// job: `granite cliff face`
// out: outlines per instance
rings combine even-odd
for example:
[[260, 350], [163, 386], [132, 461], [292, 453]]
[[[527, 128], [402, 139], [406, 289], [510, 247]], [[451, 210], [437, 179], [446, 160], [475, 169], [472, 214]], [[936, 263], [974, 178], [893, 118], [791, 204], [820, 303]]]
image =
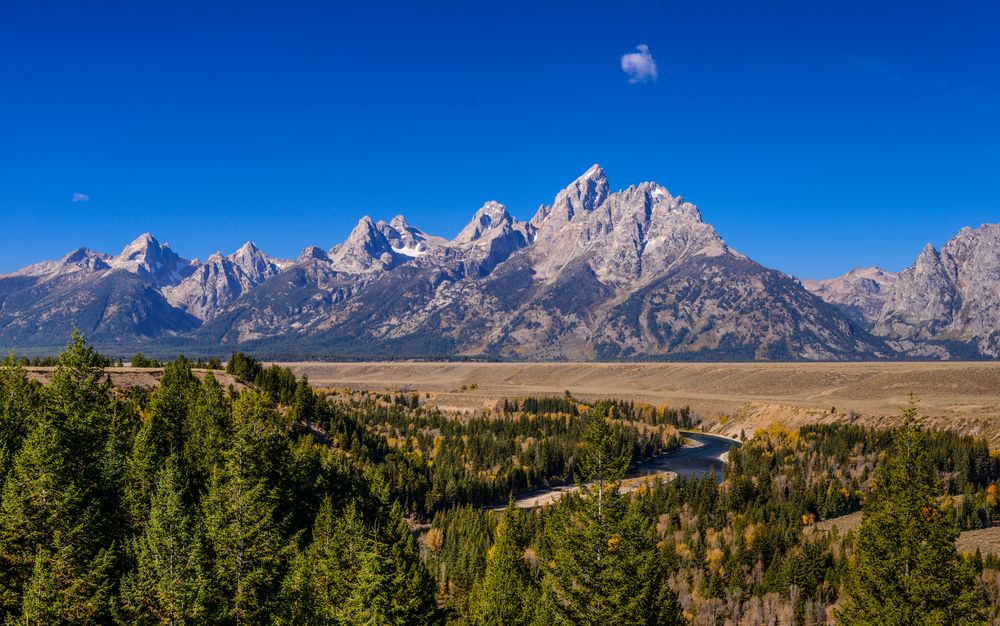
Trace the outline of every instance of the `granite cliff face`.
[[910, 356], [937, 357], [1000, 356], [1000, 224], [987, 224], [975, 229], [965, 227], [939, 250], [928, 243], [911, 266], [896, 275], [878, 270], [855, 270], [839, 278], [823, 281], [804, 281], [805, 286], [824, 299], [857, 314], [857, 318], [876, 335], [886, 338], [895, 349]]
[[437, 356], [518, 359], [865, 359], [917, 354], [948, 356], [943, 339], [992, 354], [997, 348], [997, 232], [986, 227], [962, 232], [939, 253], [926, 250], [914, 267], [896, 275], [873, 268], [826, 281], [804, 281], [762, 266], [729, 247], [693, 204], [651, 181], [612, 192], [603, 170], [595, 164], [523, 223], [498, 202], [486, 202], [453, 240], [430, 235], [397, 216], [388, 222], [362, 218], [344, 242], [325, 249], [310, 245], [293, 261], [274, 260], [250, 242], [229, 256], [216, 253], [203, 263], [187, 261], [145, 234], [115, 257], [80, 248], [58, 261], [40, 263], [0, 278], [0, 345], [22, 347], [60, 345], [74, 324], [101, 344], [220, 353], [240, 348], [290, 356], [420, 357]]
[[280, 266], [250, 241], [228, 257], [216, 252], [205, 263], [198, 265], [194, 272], [177, 285], [164, 290], [169, 303], [202, 320], [208, 319], [249, 291], [280, 272]]
[[802, 280], [803, 286], [826, 301], [838, 306], [852, 319], [862, 326], [869, 327], [876, 322], [887, 297], [891, 292], [898, 275], [876, 267], [855, 269], [840, 277], [823, 280]]
[[876, 334], [908, 340], [923, 339], [950, 341], [969, 344], [985, 355], [1000, 357], [1000, 224], [991, 224], [974, 229], [964, 228], [938, 251], [928, 244], [910, 267], [902, 271], [883, 307], [873, 329]]
[[117, 257], [82, 248], [68, 254], [60, 260], [36, 264], [0, 278], [0, 344], [11, 348], [60, 345], [75, 328], [81, 330], [93, 341], [106, 345], [131, 345], [154, 338], [175, 335], [193, 330], [199, 326], [198, 319], [170, 304], [164, 296], [162, 289], [181, 282], [194, 268], [193, 263], [180, 258], [167, 245], [146, 234], [127, 246]]

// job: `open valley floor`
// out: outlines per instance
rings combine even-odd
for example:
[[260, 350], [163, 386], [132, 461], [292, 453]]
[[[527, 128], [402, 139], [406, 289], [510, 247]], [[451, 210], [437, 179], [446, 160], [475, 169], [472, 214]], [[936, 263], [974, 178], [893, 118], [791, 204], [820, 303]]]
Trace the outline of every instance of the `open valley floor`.
[[431, 394], [429, 401], [445, 408], [474, 411], [495, 406], [504, 397], [562, 394], [567, 390], [580, 399], [612, 397], [673, 406], [691, 406], [707, 430], [731, 435], [750, 434], [777, 421], [792, 428], [806, 424], [845, 421], [874, 426], [893, 424], [912, 392], [919, 400], [920, 410], [928, 427], [950, 429], [987, 438], [993, 448], [1000, 447], [1000, 362], [742, 363], [484, 363], [416, 362], [317, 363], [284, 363], [299, 375], [307, 374], [314, 386], [332, 388], [347, 387], [374, 390], [411, 389]]

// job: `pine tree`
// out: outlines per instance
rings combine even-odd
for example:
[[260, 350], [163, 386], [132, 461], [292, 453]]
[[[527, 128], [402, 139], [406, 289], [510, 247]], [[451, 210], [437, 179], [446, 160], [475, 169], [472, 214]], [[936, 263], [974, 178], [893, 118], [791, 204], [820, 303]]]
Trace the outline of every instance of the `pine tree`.
[[78, 536], [88, 530], [81, 524], [65, 536], [60, 532], [55, 533], [51, 545], [39, 547], [34, 560], [32, 576], [24, 592], [19, 622], [26, 624], [61, 624], [65, 625], [107, 623], [111, 621], [113, 598], [111, 578], [116, 564], [113, 551], [107, 548], [99, 550], [93, 559], [87, 560], [82, 557], [80, 548], [85, 542]]
[[221, 469], [213, 476], [204, 503], [207, 534], [214, 563], [215, 602], [220, 608], [220, 617], [241, 624], [259, 622], [273, 610], [273, 596], [278, 590], [281, 563], [287, 555], [276, 510], [277, 496], [269, 481], [272, 469], [266, 458], [273, 452], [267, 449], [274, 441], [272, 436], [275, 418], [262, 395], [254, 391], [243, 391], [234, 406], [234, 432]]
[[295, 556], [283, 583], [281, 594], [282, 616], [280, 622], [287, 624], [437, 624], [440, 618], [434, 602], [434, 584], [420, 560], [412, 534], [399, 514], [398, 506], [390, 507], [383, 527], [365, 525], [356, 502], [349, 505], [341, 516], [335, 516], [330, 499], [325, 499], [317, 515], [309, 545]]
[[232, 405], [213, 373], [208, 372], [200, 382], [192, 409], [188, 412], [187, 423], [185, 427], [186, 438], [184, 444], [184, 463], [189, 481], [189, 488], [192, 493], [202, 493], [207, 489], [209, 477], [214, 469], [222, 464], [223, 451], [228, 447], [227, 443], [232, 427]]
[[[103, 372], [104, 360], [75, 333], [71, 344], [61, 356], [51, 382], [40, 398], [41, 406], [35, 422], [15, 458], [4, 486], [0, 514], [0, 607], [7, 618], [18, 614], [21, 606], [37, 608], [49, 603], [53, 615], [97, 614], [104, 610], [104, 588], [113, 581], [94, 579], [95, 575], [110, 577], [115, 556], [110, 550], [116, 539], [117, 484], [113, 482], [115, 460], [108, 455], [109, 432], [114, 426], [115, 403]], [[43, 583], [53, 577], [55, 588]], [[24, 595], [31, 579], [28, 591], [35, 590], [36, 595]], [[53, 595], [37, 595], [47, 588]]]
[[388, 514], [384, 519], [384, 529], [377, 533], [376, 541], [385, 547], [378, 552], [388, 558], [388, 567], [391, 574], [389, 592], [393, 601], [391, 611], [392, 623], [417, 625], [437, 623], [439, 619], [434, 594], [435, 586], [432, 578], [421, 560], [416, 539], [403, 517], [401, 507], [397, 501], [390, 508]]
[[371, 537], [363, 545], [358, 555], [358, 571], [341, 613], [343, 623], [371, 626], [392, 625], [402, 626], [408, 623], [397, 614], [393, 605], [394, 601], [401, 598], [394, 598], [392, 563], [386, 554], [386, 545]]
[[12, 353], [0, 366], [0, 488], [12, 468], [14, 457], [22, 445], [39, 404], [38, 386], [30, 381], [23, 366], [17, 363]]
[[16, 457], [14, 467], [4, 489], [0, 514], [0, 561], [2, 568], [0, 579], [0, 601], [5, 615], [11, 617], [19, 614], [22, 605], [37, 612], [43, 609], [53, 616], [77, 613], [72, 606], [74, 600], [104, 606], [100, 598], [86, 600], [87, 592], [102, 593], [103, 581], [93, 581], [92, 573], [108, 574], [108, 567], [95, 567], [95, 561], [105, 563], [111, 555], [101, 554], [103, 541], [99, 531], [99, 501], [87, 497], [87, 492], [76, 485], [72, 465], [66, 457], [66, 443], [52, 424], [43, 422], [35, 427]]
[[580, 466], [579, 494], [563, 498], [546, 529], [548, 542], [543, 552], [542, 605], [536, 615], [536, 623], [583, 624], [669, 624], [682, 622], [664, 582], [664, 572], [657, 565], [655, 540], [651, 522], [644, 514], [639, 503], [620, 493], [619, 489], [629, 463], [628, 452], [605, 417], [593, 417], [587, 428]]
[[158, 388], [152, 394], [146, 412], [146, 417], [136, 437], [127, 464], [127, 480], [125, 488], [125, 497], [132, 526], [138, 528], [143, 524], [148, 514], [157, 474], [167, 458], [177, 453], [176, 461], [184, 458], [179, 455], [185, 448], [188, 436], [189, 415], [192, 411], [199, 387], [199, 383], [192, 373], [188, 362], [182, 358], [166, 365]]
[[942, 491], [927, 449], [926, 436], [918, 426], [915, 401], [903, 411], [905, 423], [895, 436], [893, 449], [876, 476], [872, 490], [864, 505], [863, 520], [854, 545], [854, 562], [849, 571], [846, 588], [848, 599], [836, 615], [840, 624], [878, 624], [888, 626], [926, 624], [970, 624], [985, 623], [985, 598], [971, 570], [959, 557], [955, 545], [960, 530], [939, 501]]
[[524, 548], [520, 513], [511, 500], [497, 525], [493, 544], [487, 553], [486, 569], [480, 581], [474, 586], [470, 602], [470, 620], [472, 624], [483, 626], [523, 625], [530, 624], [533, 616], [532, 609], [537, 591], [533, 589], [529, 571], [524, 560]]
[[170, 456], [157, 476], [148, 518], [142, 535], [135, 539], [133, 550], [136, 560], [136, 567], [122, 583], [122, 604], [130, 619], [137, 623], [191, 623], [205, 620], [206, 580], [204, 569], [205, 557], [201, 541], [198, 518], [190, 512], [183, 499], [186, 488], [176, 456]]
[[357, 541], [364, 538], [364, 531], [356, 507], [352, 505], [341, 518], [335, 517], [331, 500], [327, 498], [322, 503], [314, 521], [309, 545], [294, 556], [282, 586], [281, 597], [282, 623], [293, 625], [327, 624], [336, 621], [348, 591], [349, 580], [356, 570], [357, 564], [353, 559], [358, 550]]
[[291, 414], [294, 420], [310, 424], [315, 419], [316, 401], [316, 397], [309, 384], [307, 375], [303, 375], [301, 379], [296, 386], [295, 391], [293, 408]]

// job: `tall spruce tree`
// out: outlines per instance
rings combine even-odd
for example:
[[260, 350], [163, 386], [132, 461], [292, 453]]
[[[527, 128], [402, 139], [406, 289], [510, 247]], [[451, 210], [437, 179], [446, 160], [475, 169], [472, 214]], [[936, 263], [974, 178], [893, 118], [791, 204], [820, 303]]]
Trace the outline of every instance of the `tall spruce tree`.
[[958, 555], [955, 544], [960, 531], [941, 500], [943, 492], [928, 451], [925, 434], [919, 427], [915, 401], [903, 411], [904, 425], [895, 435], [893, 448], [877, 474], [871, 491], [863, 506], [863, 520], [853, 547], [854, 553], [846, 584], [847, 600], [837, 614], [838, 621], [845, 625], [879, 624], [885, 626], [932, 624], [977, 624], [986, 622], [985, 599], [972, 570]]
[[14, 458], [24, 441], [39, 405], [39, 386], [28, 379], [27, 373], [23, 366], [17, 362], [12, 353], [0, 366], [0, 488], [12, 468]]
[[[136, 436], [127, 463], [127, 481], [125, 487], [125, 499], [131, 523], [135, 529], [141, 527], [148, 515], [157, 476], [169, 456], [176, 455], [173, 462], [184, 464], [185, 459], [181, 454], [185, 449], [188, 437], [189, 418], [198, 397], [199, 383], [192, 373], [189, 362], [182, 358], [166, 365], [159, 385], [150, 398], [143, 423]], [[179, 471], [187, 469], [180, 466]]]
[[337, 622], [345, 599], [356, 574], [358, 564], [356, 555], [362, 551], [365, 532], [357, 507], [352, 503], [340, 518], [335, 515], [331, 499], [325, 498], [314, 521], [309, 544], [294, 556], [282, 586], [281, 595], [281, 623], [306, 626], [333, 623]]
[[186, 436], [184, 444], [184, 462], [189, 482], [189, 488], [192, 493], [204, 493], [213, 469], [223, 463], [223, 452], [228, 446], [227, 442], [232, 428], [232, 406], [223, 389], [212, 372], [208, 372], [200, 382], [192, 408], [188, 413], [188, 420], [185, 430]]
[[541, 624], [673, 624], [682, 622], [665, 584], [665, 573], [658, 565], [655, 536], [651, 522], [641, 509], [640, 503], [619, 491], [629, 463], [629, 454], [609, 421], [603, 417], [593, 417], [588, 425], [584, 440], [578, 480], [579, 492], [563, 499], [557, 507], [547, 529], [547, 542], [543, 547], [542, 605], [536, 614], [535, 622]]
[[524, 540], [520, 512], [511, 500], [503, 513], [496, 529], [494, 542], [487, 554], [485, 571], [481, 579], [473, 588], [469, 610], [471, 623], [478, 626], [524, 625], [531, 623], [537, 590], [533, 586], [529, 571], [524, 558]]
[[152, 624], [164, 623], [173, 624], [194, 623], [205, 620], [208, 615], [207, 596], [206, 563], [199, 518], [185, 501], [186, 486], [176, 455], [171, 455], [157, 475], [149, 512], [143, 533], [134, 540], [132, 550], [135, 556], [136, 566], [122, 582], [121, 592], [123, 609], [129, 620], [135, 623]]
[[387, 515], [383, 514], [375, 531], [376, 541], [384, 547], [378, 551], [388, 559], [391, 585], [389, 591], [393, 600], [391, 607], [391, 622], [399, 624], [426, 625], [438, 623], [440, 619], [437, 609], [434, 594], [434, 582], [420, 558], [419, 547], [412, 531], [403, 517], [401, 505], [397, 501], [392, 504]]
[[330, 499], [325, 499], [317, 515], [309, 545], [295, 556], [282, 586], [280, 624], [385, 624], [402, 625], [439, 623], [441, 617], [434, 604], [433, 583], [420, 560], [412, 534], [399, 514], [399, 507], [390, 507], [388, 516], [370, 525], [365, 524], [358, 503], [351, 503], [341, 515], [335, 515]]
[[46, 625], [66, 625], [110, 623], [113, 615], [113, 585], [112, 581], [116, 560], [114, 553], [110, 548], [101, 548], [91, 560], [81, 558], [79, 546], [85, 544], [80, 535], [89, 531], [82, 523], [65, 535], [61, 532], [55, 533], [51, 543], [38, 549], [34, 561], [32, 575], [24, 591], [20, 616], [15, 623]]
[[288, 441], [281, 429], [273, 406], [264, 394], [254, 390], [244, 390], [234, 402], [232, 432], [222, 466], [215, 471], [203, 501], [207, 537], [213, 562], [214, 603], [220, 610], [219, 619], [239, 624], [257, 623], [273, 611], [284, 563], [290, 554], [283, 532], [284, 519], [277, 505], [282, 499], [275, 485], [280, 483], [280, 459], [288, 453]]
[[5, 618], [46, 623], [110, 620], [109, 588], [114, 586], [114, 566], [116, 558], [118, 490], [114, 455], [109, 455], [109, 443], [115, 424], [115, 412], [120, 406], [103, 371], [105, 360], [75, 332], [71, 343], [61, 355], [50, 384], [44, 389], [37, 418], [16, 457], [4, 486], [0, 514], [0, 602]]

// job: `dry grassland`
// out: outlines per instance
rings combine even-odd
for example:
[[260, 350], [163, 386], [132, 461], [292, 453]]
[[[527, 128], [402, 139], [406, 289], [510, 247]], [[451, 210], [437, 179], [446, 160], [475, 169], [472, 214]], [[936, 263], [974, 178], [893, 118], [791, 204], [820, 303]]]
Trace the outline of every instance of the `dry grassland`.
[[308, 374], [311, 382], [319, 387], [379, 390], [407, 389], [430, 393], [432, 402], [444, 408], [471, 411], [493, 406], [503, 397], [560, 394], [566, 390], [583, 399], [614, 397], [673, 406], [691, 406], [708, 429], [732, 435], [744, 430], [748, 433], [777, 421], [791, 427], [820, 422], [851, 421], [874, 425], [891, 425], [912, 392], [918, 396], [922, 413], [931, 427], [949, 428], [985, 437], [1000, 449], [1000, 362], [840, 363], [679, 363], [661, 364], [585, 363], [459, 363], [397, 362], [393, 363], [283, 363], [299, 374]]

